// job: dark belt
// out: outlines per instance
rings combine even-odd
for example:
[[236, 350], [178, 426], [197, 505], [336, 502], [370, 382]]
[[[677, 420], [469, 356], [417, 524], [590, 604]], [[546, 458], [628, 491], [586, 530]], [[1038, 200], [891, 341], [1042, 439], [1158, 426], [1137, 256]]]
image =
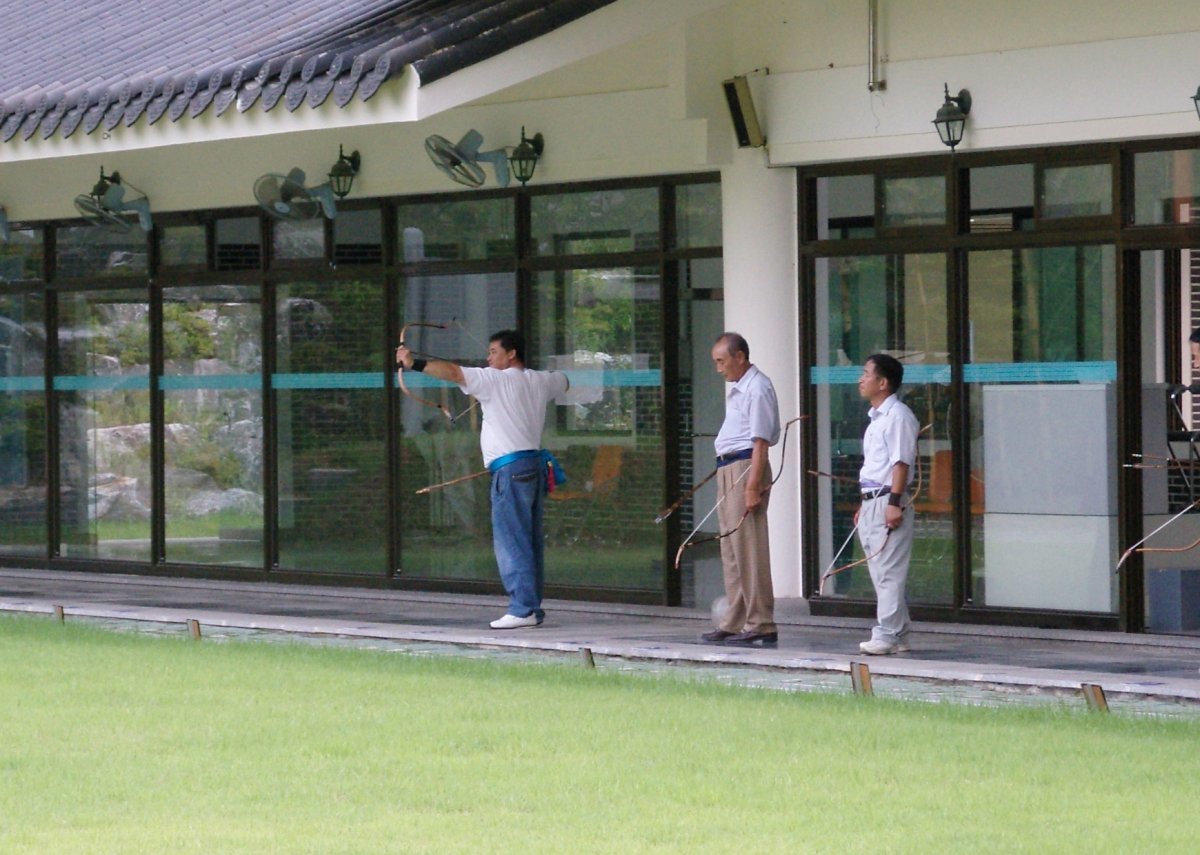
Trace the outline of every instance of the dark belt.
[[753, 449], [745, 449], [722, 455], [716, 456], [716, 466], [719, 468], [726, 466], [734, 462], [751, 459], [753, 453]]
[[863, 502], [865, 501], [887, 496], [892, 492], [890, 487], [881, 487], [881, 488], [870, 490], [863, 490], [861, 494]]

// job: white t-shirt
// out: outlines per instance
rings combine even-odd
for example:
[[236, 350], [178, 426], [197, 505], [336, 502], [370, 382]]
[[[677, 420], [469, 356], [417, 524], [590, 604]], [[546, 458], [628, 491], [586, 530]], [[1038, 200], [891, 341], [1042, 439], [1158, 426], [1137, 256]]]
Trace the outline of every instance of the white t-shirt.
[[498, 457], [517, 451], [540, 449], [547, 404], [568, 389], [569, 383], [566, 375], [561, 372], [552, 372], [512, 367], [505, 369], [463, 367], [464, 382], [459, 386], [465, 393], [476, 397], [481, 404], [483, 415], [480, 443], [485, 466]]

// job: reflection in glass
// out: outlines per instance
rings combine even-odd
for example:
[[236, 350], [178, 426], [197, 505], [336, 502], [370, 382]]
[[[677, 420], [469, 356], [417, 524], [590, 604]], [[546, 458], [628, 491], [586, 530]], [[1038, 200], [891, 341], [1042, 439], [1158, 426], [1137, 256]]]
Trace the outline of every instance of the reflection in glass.
[[386, 570], [386, 467], [384, 361], [381, 346], [384, 319], [383, 285], [379, 281], [282, 283], [276, 290], [276, 335], [277, 361], [272, 379], [275, 400], [278, 452], [278, 508], [279, 564], [285, 568], [340, 573], [383, 574]]
[[402, 262], [413, 263], [425, 260], [461, 260], [511, 257], [515, 252], [515, 230], [514, 209], [510, 199], [502, 198], [466, 201], [457, 200], [400, 205], [397, 210]]
[[140, 228], [134, 227], [127, 230], [89, 226], [59, 228], [56, 232], [55, 274], [61, 278], [102, 277], [106, 278], [142, 276], [148, 269], [147, 235]]
[[1116, 359], [1115, 254], [1111, 245], [975, 252], [969, 256], [969, 310], [971, 345], [964, 371], [969, 403], [972, 581], [974, 603], [995, 606], [1063, 609], [1107, 613], [1115, 610], [1116, 488], [1114, 460]]
[[1110, 214], [1112, 210], [1112, 182], [1110, 165], [1105, 163], [1080, 166], [1046, 168], [1043, 173], [1042, 207], [1041, 214], [1042, 218], [1059, 218], [1097, 216]]
[[61, 549], [63, 556], [144, 560], [150, 559], [150, 510], [151, 506], [149, 388], [149, 306], [145, 288], [59, 294], [58, 364], [54, 379], [59, 422], [60, 462]]
[[676, 242], [678, 247], [697, 247], [720, 246], [722, 242], [721, 187], [718, 182], [701, 184], [681, 184], [676, 187]]
[[43, 296], [32, 293], [0, 294], [0, 529], [5, 533], [0, 552], [43, 557], [47, 556], [47, 482], [45, 436], [46, 408], [44, 389], [45, 330]]
[[260, 296], [258, 286], [219, 285], [166, 288], [163, 295], [164, 372], [159, 382], [164, 402], [166, 545], [166, 561], [256, 566], [263, 564], [263, 447]]
[[273, 247], [274, 257], [279, 260], [310, 259], [318, 259], [324, 257], [325, 217], [318, 215], [304, 220], [294, 220], [276, 219], [272, 221], [273, 231]]
[[946, 220], [945, 178], [941, 175], [883, 179], [883, 224], [885, 228], [898, 228], [943, 225]]
[[1200, 202], [1200, 149], [1136, 153], [1134, 158], [1135, 223], [1139, 225], [1193, 223], [1199, 219], [1196, 210]]
[[[479, 441], [482, 413], [457, 387], [423, 374], [407, 372], [404, 379], [412, 395], [444, 408], [456, 419], [452, 421], [435, 407], [400, 394], [401, 536], [400, 568], [406, 577], [449, 578], [493, 581], [496, 577], [490, 522], [489, 478], [482, 477], [417, 497], [416, 490], [483, 469]], [[413, 325], [406, 333], [406, 344], [416, 351], [476, 366], [484, 366], [490, 334], [517, 326], [515, 275], [510, 273], [407, 277], [402, 285], [400, 326], [420, 321], [445, 324], [445, 330]], [[546, 367], [534, 361], [530, 367]]]
[[0, 283], [24, 280], [37, 280], [42, 278], [43, 252], [43, 231], [39, 229], [19, 229], [13, 228], [7, 242], [0, 242]]
[[[547, 506], [547, 578], [550, 583], [652, 589], [662, 586], [663, 531], [652, 523], [663, 497], [664, 448], [663, 444], [660, 285], [657, 273], [632, 268], [551, 270], [538, 275], [534, 300], [533, 342], [541, 365], [567, 371], [572, 389], [548, 417], [545, 443], [563, 462], [571, 482], [553, 495]], [[604, 549], [603, 567], [595, 565], [595, 550]]]
[[[829, 319], [819, 334], [818, 361], [812, 372], [819, 405], [818, 441], [820, 470], [834, 476], [817, 481], [822, 520], [831, 521], [821, 533], [821, 570], [850, 563], [864, 556], [853, 531], [853, 514], [861, 502], [857, 482], [862, 462], [862, 441], [869, 405], [859, 396], [857, 384], [865, 360], [874, 353], [890, 353], [906, 366], [901, 395], [925, 430], [918, 443], [918, 471], [914, 475], [915, 536], [907, 586], [910, 602], [945, 603], [952, 601], [954, 553], [952, 467], [945, 261], [942, 254], [894, 256], [863, 256], [818, 260], [818, 314]], [[875, 593], [865, 564], [832, 576], [822, 595], [873, 599]]]
[[161, 263], [167, 266], [187, 266], [202, 267], [207, 264], [206, 227], [201, 225], [159, 227], [160, 241]]
[[570, 255], [657, 249], [659, 245], [658, 214], [658, 192], [656, 188], [626, 188], [626, 189], [533, 196], [530, 201], [533, 250], [537, 255]]

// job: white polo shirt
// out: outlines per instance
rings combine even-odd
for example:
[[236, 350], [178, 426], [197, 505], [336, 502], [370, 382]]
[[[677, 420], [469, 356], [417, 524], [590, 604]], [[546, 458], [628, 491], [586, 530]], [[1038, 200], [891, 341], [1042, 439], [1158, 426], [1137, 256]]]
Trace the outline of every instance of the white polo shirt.
[[863, 436], [863, 449], [864, 461], [859, 475], [860, 484], [865, 488], [890, 487], [892, 483], [892, 473], [896, 463], [908, 464], [908, 484], [913, 480], [917, 438], [919, 430], [918, 422], [911, 409], [895, 395], [890, 395], [877, 408], [873, 407], [867, 412], [871, 420]]
[[779, 440], [781, 428], [776, 394], [770, 379], [752, 364], [744, 375], [735, 383], [727, 384], [726, 399], [726, 415], [714, 444], [715, 452], [718, 456], [752, 448], [754, 439], [759, 438], [766, 440], [769, 446], [774, 446]]
[[547, 404], [568, 389], [569, 383], [566, 374], [513, 367], [506, 369], [463, 367], [464, 382], [460, 386], [462, 391], [477, 398], [481, 405], [483, 416], [480, 443], [485, 466], [498, 457], [517, 451], [540, 449]]

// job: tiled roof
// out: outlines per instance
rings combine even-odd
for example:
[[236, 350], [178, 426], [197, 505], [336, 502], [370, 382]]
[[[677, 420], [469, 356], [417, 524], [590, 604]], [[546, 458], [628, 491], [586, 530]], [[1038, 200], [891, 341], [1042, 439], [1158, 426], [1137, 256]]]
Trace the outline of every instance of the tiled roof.
[[166, 116], [173, 122], [212, 110], [217, 116], [236, 105], [236, 110], [317, 107], [331, 98], [339, 106], [375, 95], [382, 83], [411, 65], [424, 85], [551, 31], [615, 0], [157, 0], [41, 0], [31, 3], [5, 3], [5, 49], [0, 52], [0, 140], [63, 137], [147, 121], [152, 125]]

